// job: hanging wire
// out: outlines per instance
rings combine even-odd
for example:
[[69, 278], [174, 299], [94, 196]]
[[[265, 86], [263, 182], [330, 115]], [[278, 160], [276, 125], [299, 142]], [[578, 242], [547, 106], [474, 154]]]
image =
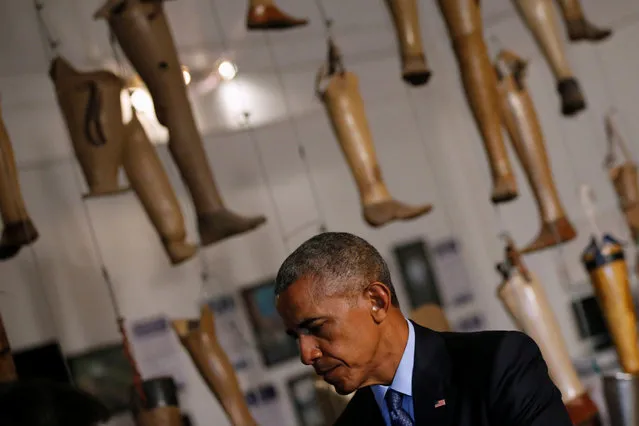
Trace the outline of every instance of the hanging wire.
[[45, 7], [41, 0], [33, 0], [33, 4], [36, 14], [38, 29], [48, 58], [51, 59], [58, 55], [60, 43], [58, 39], [54, 38], [42, 14]]
[[315, 0], [316, 5], [320, 13], [320, 15], [324, 24], [327, 39], [328, 37], [329, 39], [332, 35], [332, 27], [333, 21], [328, 15], [324, 6], [322, 2], [322, 0]]

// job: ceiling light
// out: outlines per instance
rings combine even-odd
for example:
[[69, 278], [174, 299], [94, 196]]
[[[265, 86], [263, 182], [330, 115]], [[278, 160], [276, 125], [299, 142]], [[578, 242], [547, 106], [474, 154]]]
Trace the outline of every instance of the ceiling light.
[[235, 64], [228, 60], [222, 60], [218, 65], [218, 73], [222, 79], [227, 81], [232, 80], [236, 76], [237, 72], [237, 68]]

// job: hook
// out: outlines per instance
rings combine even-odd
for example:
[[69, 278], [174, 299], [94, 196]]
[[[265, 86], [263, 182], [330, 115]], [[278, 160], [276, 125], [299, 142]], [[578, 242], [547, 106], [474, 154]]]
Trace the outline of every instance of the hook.
[[592, 231], [596, 236], [600, 236], [602, 234], [596, 223], [596, 197], [593, 189], [589, 185], [583, 184], [580, 188], [580, 199], [582, 207], [585, 213]]

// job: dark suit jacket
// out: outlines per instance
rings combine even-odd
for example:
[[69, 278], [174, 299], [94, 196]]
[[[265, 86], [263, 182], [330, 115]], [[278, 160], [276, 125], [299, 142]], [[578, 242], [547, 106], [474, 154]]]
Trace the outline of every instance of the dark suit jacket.
[[[538, 347], [532, 339], [523, 333], [515, 331], [489, 331], [470, 333], [438, 332], [419, 326], [413, 322], [415, 333], [415, 355], [412, 381], [413, 399], [416, 426], [568, 426], [572, 425], [558, 389], [550, 379], [546, 365]], [[335, 425], [340, 426], [354, 425], [381, 426], [385, 424], [370, 386], [357, 391]], [[435, 404], [444, 398], [446, 404], [436, 408]]]

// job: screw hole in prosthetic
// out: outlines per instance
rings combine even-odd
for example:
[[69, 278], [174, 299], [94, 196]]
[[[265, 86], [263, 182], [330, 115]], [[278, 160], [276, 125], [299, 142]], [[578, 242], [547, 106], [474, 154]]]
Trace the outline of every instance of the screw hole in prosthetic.
[[165, 70], [169, 69], [167, 68], [169, 67], [167, 62], [163, 61], [161, 61], [158, 65], [160, 69]]

